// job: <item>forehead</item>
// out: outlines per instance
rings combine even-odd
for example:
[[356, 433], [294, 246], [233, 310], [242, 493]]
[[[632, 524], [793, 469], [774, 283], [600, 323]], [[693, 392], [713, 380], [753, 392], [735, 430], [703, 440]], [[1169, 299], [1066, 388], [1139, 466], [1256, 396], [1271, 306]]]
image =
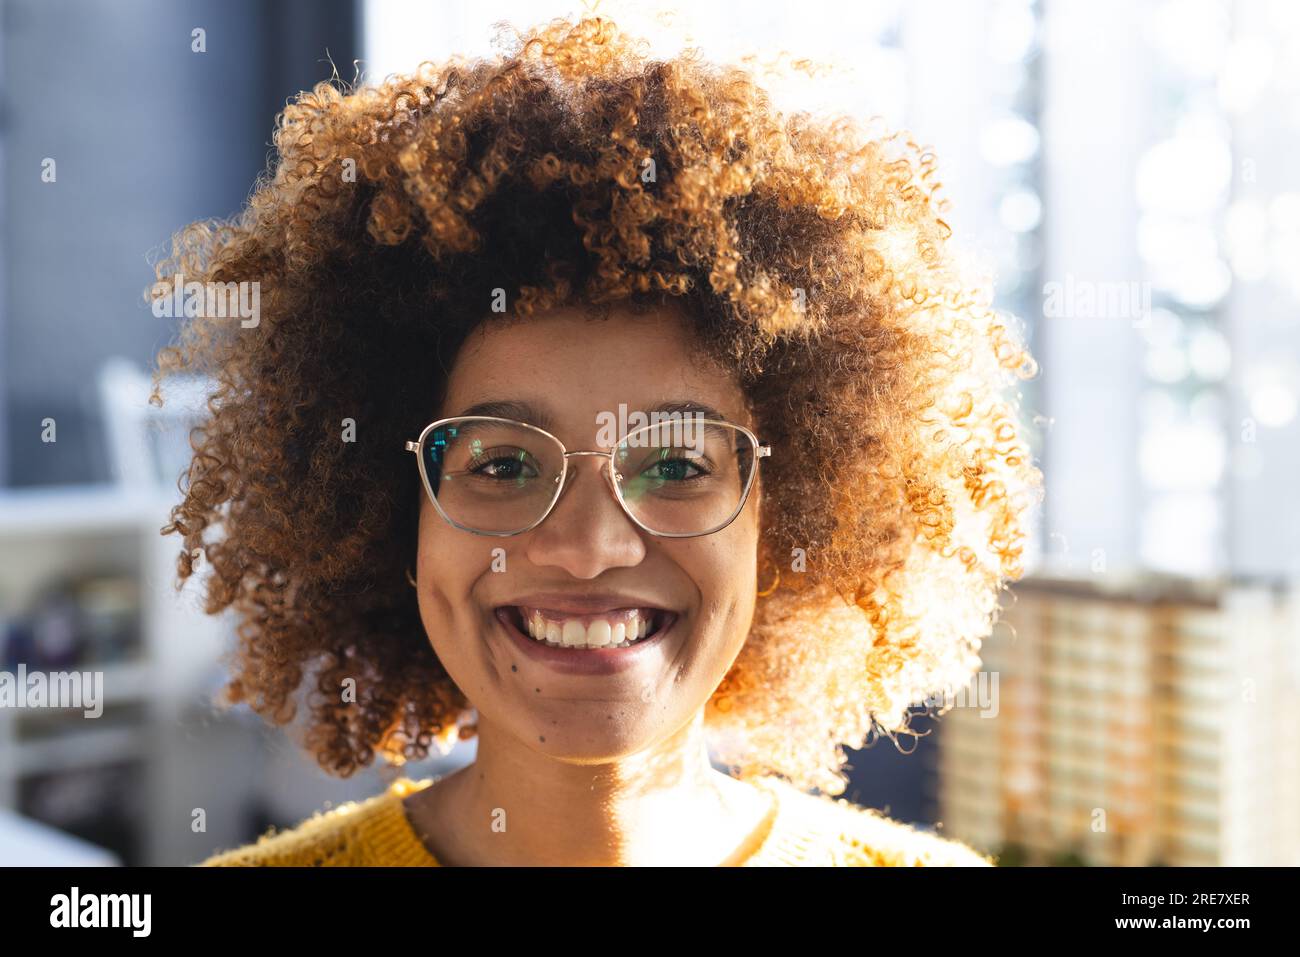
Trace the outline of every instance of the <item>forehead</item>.
[[552, 430], [563, 441], [586, 442], [599, 423], [620, 410], [648, 412], [654, 409], [700, 413], [751, 426], [743, 393], [732, 374], [712, 362], [698, 346], [688, 320], [676, 312], [660, 311], [637, 314], [615, 308], [598, 319], [577, 310], [561, 310], [540, 316], [480, 324], [461, 349], [449, 377], [446, 398], [438, 415], [491, 414], [522, 419]]

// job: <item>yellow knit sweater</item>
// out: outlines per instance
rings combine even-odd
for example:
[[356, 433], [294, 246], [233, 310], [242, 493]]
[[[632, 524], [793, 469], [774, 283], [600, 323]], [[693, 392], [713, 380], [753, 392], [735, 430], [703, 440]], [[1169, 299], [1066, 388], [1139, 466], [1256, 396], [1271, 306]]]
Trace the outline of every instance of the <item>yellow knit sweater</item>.
[[[750, 847], [742, 850], [741, 866], [992, 866], [993, 861], [960, 842], [921, 831], [841, 799], [809, 794], [776, 777], [751, 779], [772, 798], [772, 810]], [[402, 800], [407, 795], [430, 785], [434, 778], [416, 781], [400, 777], [379, 795], [318, 813], [292, 829], [264, 835], [255, 843], [218, 853], [203, 861], [201, 866], [440, 866], [409, 823]]]

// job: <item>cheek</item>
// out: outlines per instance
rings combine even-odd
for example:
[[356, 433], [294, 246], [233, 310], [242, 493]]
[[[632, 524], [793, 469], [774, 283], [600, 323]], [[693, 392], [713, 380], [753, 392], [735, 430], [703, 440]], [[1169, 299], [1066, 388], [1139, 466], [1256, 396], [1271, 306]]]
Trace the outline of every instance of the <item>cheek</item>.
[[756, 495], [755, 500], [748, 504], [746, 509], [735, 523], [738, 527], [735, 541], [729, 544], [732, 587], [738, 599], [735, 613], [741, 631], [740, 644], [748, 633], [757, 604], [758, 555], [760, 538], [759, 513], [758, 503]]
[[756, 523], [743, 514], [730, 526], [719, 533], [699, 539], [697, 549], [682, 557], [680, 564], [699, 589], [702, 621], [700, 626], [707, 631], [722, 632], [719, 636], [731, 644], [742, 644], [751, 623], [756, 603], [756, 587], [758, 531]]
[[468, 599], [475, 579], [476, 564], [457, 532], [445, 523], [426, 499], [421, 509], [418, 539], [418, 569], [416, 574], [419, 607], [426, 632], [440, 654], [448, 650], [436, 646], [448, 635], [458, 633], [462, 624], [472, 605]]

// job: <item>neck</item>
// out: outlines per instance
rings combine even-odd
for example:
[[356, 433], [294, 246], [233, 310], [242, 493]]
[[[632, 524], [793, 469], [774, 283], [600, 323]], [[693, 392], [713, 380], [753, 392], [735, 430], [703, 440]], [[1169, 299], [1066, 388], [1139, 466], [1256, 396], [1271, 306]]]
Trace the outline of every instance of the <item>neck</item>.
[[440, 863], [504, 866], [615, 866], [716, 865], [724, 862], [763, 821], [766, 803], [756, 790], [714, 769], [710, 764], [701, 713], [688, 726], [652, 748], [609, 762], [575, 763], [548, 756], [522, 745], [517, 739], [480, 717], [476, 761], [423, 792], [424, 812]]

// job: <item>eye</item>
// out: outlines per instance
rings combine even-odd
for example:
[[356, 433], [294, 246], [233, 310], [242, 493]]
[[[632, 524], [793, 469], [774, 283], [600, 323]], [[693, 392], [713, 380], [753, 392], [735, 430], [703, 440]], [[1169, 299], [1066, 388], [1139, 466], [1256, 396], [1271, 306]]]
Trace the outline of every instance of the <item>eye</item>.
[[664, 458], [653, 463], [645, 473], [651, 478], [672, 481], [685, 481], [709, 474], [698, 462], [687, 458]]
[[500, 480], [517, 480], [538, 477], [540, 474], [531, 455], [524, 449], [502, 447], [480, 452], [467, 466], [466, 471], [472, 474]]

